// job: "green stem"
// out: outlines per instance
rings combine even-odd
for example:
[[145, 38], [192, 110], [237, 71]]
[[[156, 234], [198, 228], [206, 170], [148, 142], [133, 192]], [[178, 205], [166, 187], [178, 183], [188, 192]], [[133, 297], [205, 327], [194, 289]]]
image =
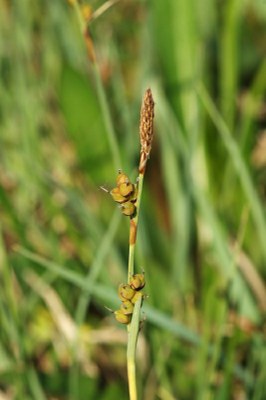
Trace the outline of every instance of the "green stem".
[[[128, 328], [128, 335], [127, 358], [128, 382], [129, 388], [129, 392], [130, 400], [137, 400], [136, 368], [136, 348], [139, 330], [139, 326], [141, 307], [142, 299], [139, 299], [135, 304], [131, 322]], [[136, 212], [135, 217], [131, 219], [130, 224], [129, 250], [128, 267], [128, 283], [130, 282], [130, 278], [134, 273], [134, 261], [136, 242], [137, 231], [140, 206], [141, 199], [143, 186], [144, 174], [139, 172], [138, 183], [138, 192], [136, 204]]]
[[128, 333], [127, 361], [128, 380], [130, 400], [137, 400], [138, 396], [137, 395], [136, 372], [136, 348], [139, 330], [140, 315], [142, 299], [139, 299], [135, 304], [132, 318]]

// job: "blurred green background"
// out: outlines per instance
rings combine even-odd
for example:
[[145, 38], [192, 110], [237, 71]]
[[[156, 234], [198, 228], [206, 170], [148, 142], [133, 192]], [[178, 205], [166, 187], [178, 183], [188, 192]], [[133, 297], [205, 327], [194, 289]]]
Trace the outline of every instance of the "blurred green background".
[[137, 247], [136, 268], [145, 270], [147, 283], [145, 291], [148, 295], [144, 308], [146, 319], [140, 333], [138, 352], [138, 372], [140, 393], [143, 400], [208, 399], [262, 400], [266, 398], [266, 356], [265, 335], [266, 219], [265, 212], [266, 190], [266, 2], [262, 0], [120, 0], [105, 11], [100, 7], [112, 4], [94, 0], [87, 3], [95, 14], [90, 26], [97, 57], [96, 67], [88, 58], [75, 9], [65, 0], [0, 0], [0, 280], [0, 400], [88, 399], [115, 400], [128, 398], [126, 374], [126, 329], [118, 324], [104, 306], [115, 308], [119, 302], [116, 293], [117, 284], [126, 280], [129, 222], [100, 186], [114, 187], [118, 167], [122, 168], [132, 180], [136, 180], [139, 151], [138, 126], [142, 95], [148, 86], [152, 89], [155, 102], [155, 140], [145, 179]]

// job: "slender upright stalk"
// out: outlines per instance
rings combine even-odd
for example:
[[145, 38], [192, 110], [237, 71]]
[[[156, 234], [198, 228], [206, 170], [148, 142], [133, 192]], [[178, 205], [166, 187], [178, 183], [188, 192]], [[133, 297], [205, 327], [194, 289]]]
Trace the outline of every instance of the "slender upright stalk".
[[140, 298], [135, 304], [132, 318], [130, 326], [128, 328], [128, 335], [127, 358], [127, 370], [128, 374], [129, 396], [130, 400], [138, 400], [137, 392], [136, 369], [136, 347], [138, 338], [141, 307], [142, 300]]
[[[140, 123], [140, 142], [141, 144], [138, 183], [138, 193], [136, 203], [136, 212], [134, 217], [130, 221], [129, 246], [128, 271], [128, 284], [131, 278], [134, 273], [134, 259], [136, 242], [138, 225], [139, 214], [143, 185], [144, 176], [146, 168], [146, 164], [150, 153], [153, 135], [154, 104], [151, 91], [152, 90], [148, 89], [145, 93], [141, 110]], [[140, 298], [135, 304], [131, 322], [128, 326], [128, 336], [127, 359], [128, 380], [130, 400], [138, 400], [136, 377], [136, 348], [139, 330], [139, 325], [142, 299]]]

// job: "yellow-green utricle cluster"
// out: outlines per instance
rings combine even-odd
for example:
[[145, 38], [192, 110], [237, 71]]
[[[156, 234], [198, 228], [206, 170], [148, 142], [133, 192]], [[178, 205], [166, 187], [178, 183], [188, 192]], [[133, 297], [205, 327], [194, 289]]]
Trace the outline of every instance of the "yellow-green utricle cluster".
[[140, 299], [143, 299], [143, 294], [141, 291], [145, 285], [145, 278], [143, 273], [141, 274], [136, 274], [131, 277], [129, 284], [120, 284], [118, 290], [118, 294], [121, 301], [122, 302], [119, 310], [115, 311], [114, 314], [117, 321], [124, 324], [128, 324], [131, 322], [131, 318], [133, 313], [135, 303]]
[[131, 183], [127, 175], [120, 170], [116, 181], [117, 186], [109, 192], [116, 203], [121, 204], [121, 209], [123, 214], [127, 216], [133, 217], [135, 215], [136, 209], [135, 203], [137, 199], [137, 187], [135, 184]]

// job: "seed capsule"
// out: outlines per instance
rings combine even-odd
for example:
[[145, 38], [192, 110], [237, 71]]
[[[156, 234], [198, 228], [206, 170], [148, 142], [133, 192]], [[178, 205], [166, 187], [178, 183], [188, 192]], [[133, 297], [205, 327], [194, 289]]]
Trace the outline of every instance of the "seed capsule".
[[117, 180], [116, 179], [117, 186], [121, 185], [123, 183], [128, 183], [130, 182], [128, 176], [125, 174], [120, 170], [118, 173]]
[[120, 192], [119, 188], [117, 187], [113, 189], [110, 191], [111, 197], [112, 195], [113, 200], [119, 203], [122, 203], [127, 201], [127, 200]]
[[127, 284], [120, 284], [118, 289], [118, 293], [119, 297], [122, 301], [129, 300], [131, 300], [133, 297], [135, 293], [135, 290], [131, 288], [131, 286]]
[[133, 216], [135, 214], [136, 208], [136, 207], [132, 202], [128, 201], [124, 203], [121, 206], [122, 213], [127, 216]]
[[132, 304], [134, 305], [139, 299], [143, 299], [143, 295], [142, 292], [138, 291], [137, 291], [131, 300]]
[[130, 300], [125, 300], [127, 301], [123, 301], [121, 305], [120, 310], [123, 314], [128, 315], [132, 314], [133, 312], [134, 306]]
[[122, 196], [127, 197], [133, 193], [134, 189], [134, 185], [131, 183], [121, 183], [119, 186], [119, 191]]
[[122, 312], [121, 310], [118, 310], [114, 312], [115, 317], [117, 321], [123, 324], [129, 324], [131, 321], [131, 315], [127, 315]]
[[130, 285], [133, 289], [137, 290], [141, 290], [145, 285], [145, 276], [142, 272], [142, 274], [136, 274], [131, 277], [130, 281]]

